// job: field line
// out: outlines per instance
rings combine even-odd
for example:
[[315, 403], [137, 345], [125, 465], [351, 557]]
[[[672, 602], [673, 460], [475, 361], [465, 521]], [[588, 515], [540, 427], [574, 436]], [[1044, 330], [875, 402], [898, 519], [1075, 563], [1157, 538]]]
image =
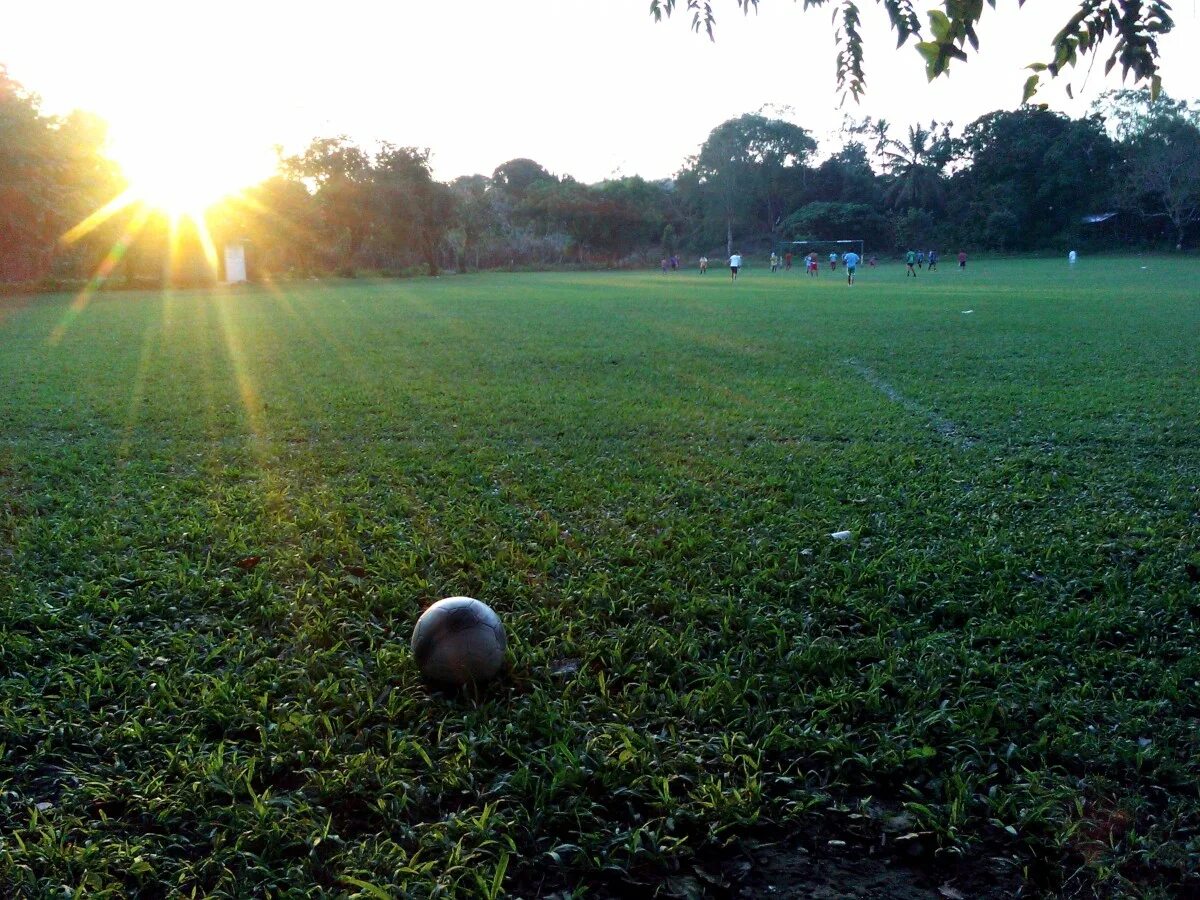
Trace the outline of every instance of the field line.
[[962, 433], [961, 429], [953, 422], [926, 408], [916, 401], [902, 393], [868, 366], [855, 358], [846, 358], [845, 363], [870, 385], [915, 416], [925, 419], [932, 428], [945, 439], [962, 449], [966, 449], [974, 446], [974, 441]]

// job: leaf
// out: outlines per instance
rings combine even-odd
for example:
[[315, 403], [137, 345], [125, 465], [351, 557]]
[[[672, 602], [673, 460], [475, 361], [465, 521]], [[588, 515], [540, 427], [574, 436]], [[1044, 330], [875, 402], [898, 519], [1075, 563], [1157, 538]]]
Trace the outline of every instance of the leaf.
[[1028, 77], [1024, 85], [1021, 104], [1027, 103], [1037, 92], [1040, 80], [1040, 76], [1036, 73]]
[[247, 556], [238, 560], [233, 564], [238, 568], [247, 571], [253, 570], [262, 560], [263, 556]]
[[341, 880], [354, 886], [359, 888], [370, 897], [376, 898], [376, 900], [392, 900], [392, 896], [382, 888], [365, 881], [348, 876], [342, 876]]
[[934, 9], [928, 13], [931, 29], [935, 38], [939, 41], [943, 42], [948, 40], [951, 32], [951, 24], [949, 19], [942, 11]]
[[490, 898], [495, 898], [500, 896], [505, 876], [509, 861], [509, 854], [506, 852], [501, 855], [496, 868], [489, 895]]
[[940, 54], [940, 45], [934, 42], [927, 41], [918, 43], [916, 47], [917, 52], [926, 60], [927, 72], [930, 81], [937, 73], [933, 71], [935, 65]]

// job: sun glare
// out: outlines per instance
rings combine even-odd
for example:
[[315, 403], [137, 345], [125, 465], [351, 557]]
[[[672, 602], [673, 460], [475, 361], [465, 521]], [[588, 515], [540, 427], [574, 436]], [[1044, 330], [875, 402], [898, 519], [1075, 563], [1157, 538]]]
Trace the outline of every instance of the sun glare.
[[134, 135], [114, 142], [111, 153], [129, 182], [129, 192], [132, 198], [177, 218], [181, 216], [198, 217], [214, 204], [268, 177], [273, 170], [274, 159], [270, 152], [241, 146], [228, 135], [207, 133], [199, 136], [173, 129]]
[[[166, 216], [168, 223], [172, 265], [180, 248], [180, 236], [185, 233], [184, 220], [188, 220], [211, 271], [216, 272], [219, 266], [218, 254], [208, 222], [210, 208], [271, 176], [277, 165], [276, 155], [269, 149], [240, 138], [249, 132], [226, 121], [223, 126], [218, 116], [201, 115], [197, 108], [195, 120], [184, 123], [159, 120], [134, 127], [114, 127], [107, 155], [117, 163], [128, 185], [124, 191], [63, 234], [63, 242], [73, 244], [125, 210], [135, 210], [125, 229], [97, 271], [93, 281], [101, 285], [117, 267], [130, 244], [137, 241], [140, 232], [156, 211]], [[81, 294], [81, 303], [86, 304], [93, 285]]]

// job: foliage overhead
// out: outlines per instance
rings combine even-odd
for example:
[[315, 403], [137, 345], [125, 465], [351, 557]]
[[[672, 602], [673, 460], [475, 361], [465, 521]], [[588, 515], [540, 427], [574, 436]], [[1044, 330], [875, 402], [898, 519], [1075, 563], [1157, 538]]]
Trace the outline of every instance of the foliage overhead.
[[[1042, 72], [1055, 76], [1111, 41], [1113, 45], [1105, 66], [1106, 73], [1120, 62], [1123, 76], [1132, 75], [1136, 84], [1147, 83], [1155, 96], [1160, 89], [1157, 38], [1173, 29], [1169, 4], [1160, 0], [1078, 0], [1080, 5], [1051, 41], [1052, 55], [1048, 61], [1031, 63], [1022, 98], [1026, 102], [1036, 93]], [[929, 80], [948, 72], [952, 61], [968, 59], [966, 46], [979, 50], [978, 26], [985, 0], [943, 0], [943, 9], [929, 11], [928, 36], [924, 32], [911, 0], [879, 0], [901, 47], [911, 38], [917, 38], [916, 49], [924, 61]], [[839, 90], [858, 100], [866, 90], [860, 8], [853, 0], [803, 0], [804, 9], [832, 6], [837, 42], [837, 82]], [[714, 38], [716, 19], [711, 0], [686, 0], [686, 9], [692, 13], [692, 28]], [[650, 11], [656, 22], [673, 14], [680, 0], [651, 0]], [[745, 15], [758, 8], [759, 0], [733, 0]], [[997, 0], [986, 0], [994, 8]]]

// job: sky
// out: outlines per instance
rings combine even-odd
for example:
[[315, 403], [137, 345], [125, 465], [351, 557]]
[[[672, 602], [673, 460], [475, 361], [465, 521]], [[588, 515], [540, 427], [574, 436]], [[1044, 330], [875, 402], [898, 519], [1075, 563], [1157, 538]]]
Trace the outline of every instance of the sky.
[[[999, 0], [999, 10], [984, 7], [980, 54], [930, 85], [912, 43], [897, 50], [881, 5], [863, 4], [868, 96], [859, 104], [838, 97], [834, 78], [835, 46], [829, 10], [808, 10], [790, 0], [762, 0], [759, 11], [743, 17], [734, 0], [716, 0], [716, 43], [692, 32], [686, 11], [655, 25], [645, 0], [371, 0], [288, 0], [151, 1], [7, 0], [0, 40], [0, 61], [55, 114], [83, 108], [109, 121], [113, 156], [131, 167], [175, 154], [213, 161], [223, 177], [256, 180], [270, 173], [275, 143], [294, 153], [314, 137], [344, 134], [367, 148], [379, 140], [430, 148], [435, 176], [443, 180], [474, 173], [490, 174], [499, 163], [522, 156], [588, 183], [619, 175], [671, 176], [720, 121], [760, 109], [806, 127], [831, 151], [844, 115], [883, 117], [897, 126], [936, 119], [963, 125], [989, 111], [1017, 106], [1027, 64], [1048, 58], [1050, 40], [1076, 7], [1072, 0], [1039, 0], [1020, 9], [1014, 0]], [[1174, 97], [1200, 98], [1200, 67], [1188, 54], [1200, 41], [1196, 0], [1180, 0], [1174, 11], [1176, 31], [1161, 42], [1164, 87]], [[1085, 112], [1099, 92], [1120, 85], [1119, 67], [1105, 79], [1102, 58], [1068, 75], [1078, 100], [1068, 99], [1063, 77], [1043, 88], [1038, 99], [1074, 116]]]

